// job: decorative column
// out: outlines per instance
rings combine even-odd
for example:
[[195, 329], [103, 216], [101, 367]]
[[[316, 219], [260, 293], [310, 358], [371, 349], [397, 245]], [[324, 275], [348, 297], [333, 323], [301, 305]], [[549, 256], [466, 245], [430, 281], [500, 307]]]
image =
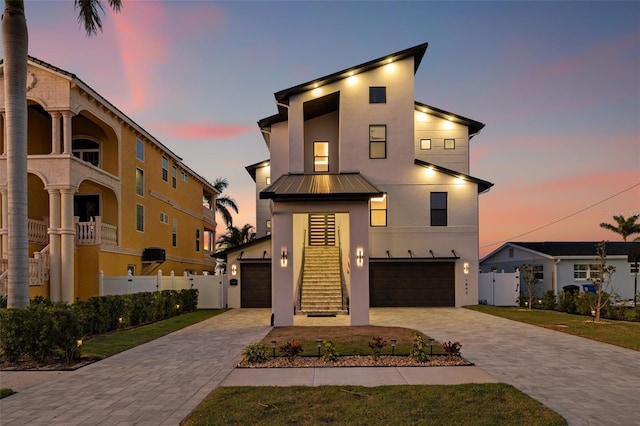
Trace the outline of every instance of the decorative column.
[[2, 186], [4, 187], [0, 187], [0, 258], [8, 258], [8, 190], [6, 186]]
[[0, 131], [2, 135], [2, 144], [0, 144], [0, 156], [6, 155], [6, 145], [7, 137], [6, 139], [5, 113], [0, 113]]
[[60, 191], [57, 189], [48, 189], [49, 197], [49, 229], [48, 227], [49, 241], [50, 281], [50, 299], [53, 301], [62, 301], [61, 275], [61, 238], [60, 234], [61, 200]]
[[61, 252], [60, 256], [61, 266], [60, 270], [61, 282], [61, 291], [62, 301], [73, 303], [75, 296], [74, 262], [75, 240], [75, 224], [73, 212], [73, 197], [77, 189], [73, 188], [60, 189], [61, 197], [61, 227], [59, 230], [61, 241]]
[[62, 111], [63, 121], [63, 142], [64, 140], [63, 153], [66, 154], [72, 154], [72, 118], [73, 114], [69, 111]]
[[61, 114], [58, 112], [51, 112], [52, 124], [52, 147], [51, 154], [60, 154], [60, 120]]

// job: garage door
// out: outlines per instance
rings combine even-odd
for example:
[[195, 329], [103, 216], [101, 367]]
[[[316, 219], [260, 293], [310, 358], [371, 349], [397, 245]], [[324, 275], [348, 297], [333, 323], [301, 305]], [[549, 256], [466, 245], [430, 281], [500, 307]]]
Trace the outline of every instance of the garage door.
[[271, 263], [243, 263], [240, 270], [241, 276], [241, 308], [271, 308]]
[[454, 262], [370, 262], [370, 307], [455, 307], [455, 287]]

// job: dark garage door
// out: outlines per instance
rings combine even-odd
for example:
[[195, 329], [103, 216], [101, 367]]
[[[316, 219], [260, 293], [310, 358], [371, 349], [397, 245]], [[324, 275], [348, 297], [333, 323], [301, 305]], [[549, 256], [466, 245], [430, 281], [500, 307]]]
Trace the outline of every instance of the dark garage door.
[[454, 262], [370, 262], [370, 307], [455, 307], [455, 287]]
[[272, 306], [271, 301], [271, 263], [243, 263], [241, 266], [241, 308], [269, 308]]

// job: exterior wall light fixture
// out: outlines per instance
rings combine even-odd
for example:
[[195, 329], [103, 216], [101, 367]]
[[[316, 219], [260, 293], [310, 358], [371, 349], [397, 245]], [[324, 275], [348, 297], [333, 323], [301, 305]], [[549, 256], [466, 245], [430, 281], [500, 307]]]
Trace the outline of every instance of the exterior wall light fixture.
[[281, 263], [281, 267], [285, 268], [286, 266], [287, 268], [288, 260], [288, 255], [286, 247], [283, 247], [281, 250], [281, 258], [280, 256]]
[[356, 263], [358, 267], [363, 267], [364, 263], [364, 252], [362, 247], [358, 247], [356, 251]]
[[463, 267], [463, 271], [465, 275], [468, 275], [469, 273], [469, 264], [468, 262], [464, 262]]
[[237, 266], [235, 263], [231, 265], [231, 274], [232, 276], [236, 276], [237, 274]]

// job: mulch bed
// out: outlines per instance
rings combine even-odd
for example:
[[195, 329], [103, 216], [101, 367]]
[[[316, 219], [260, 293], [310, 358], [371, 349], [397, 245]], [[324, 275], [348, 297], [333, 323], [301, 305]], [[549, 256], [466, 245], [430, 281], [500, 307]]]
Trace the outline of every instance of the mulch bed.
[[341, 356], [334, 362], [325, 361], [319, 357], [298, 357], [291, 361], [284, 357], [279, 357], [271, 358], [264, 363], [250, 364], [243, 361], [236, 366], [240, 368], [299, 368], [310, 367], [314, 368], [319, 367], [422, 367], [445, 366], [469, 366], [474, 364], [459, 356], [432, 356], [428, 362], [424, 363], [419, 363], [412, 358], [407, 356], [398, 356], [384, 355], [375, 360], [370, 356]]

